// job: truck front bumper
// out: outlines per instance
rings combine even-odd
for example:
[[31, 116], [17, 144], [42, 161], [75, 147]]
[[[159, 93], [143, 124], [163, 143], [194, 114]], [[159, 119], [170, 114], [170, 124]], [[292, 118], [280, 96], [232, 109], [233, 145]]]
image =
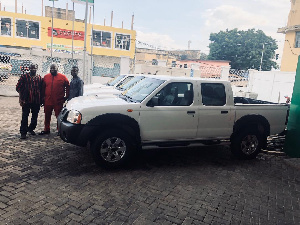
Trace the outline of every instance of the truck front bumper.
[[57, 125], [59, 134], [61, 139], [66, 142], [76, 145], [80, 146], [84, 146], [86, 145], [86, 141], [83, 140], [80, 134], [85, 126], [86, 125], [77, 124], [73, 124], [67, 121], [66, 122], [66, 117], [67, 111], [66, 113], [63, 109], [62, 111], [57, 118]]

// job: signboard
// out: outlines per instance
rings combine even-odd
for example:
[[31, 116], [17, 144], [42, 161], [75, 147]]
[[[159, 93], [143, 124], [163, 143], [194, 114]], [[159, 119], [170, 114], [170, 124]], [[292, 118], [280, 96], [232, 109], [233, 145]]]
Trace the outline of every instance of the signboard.
[[[86, 4], [86, 0], [72, 0], [72, 2], [76, 3], [85, 4]], [[94, 5], [94, 0], [88, 0], [88, 4], [90, 5]]]
[[[68, 30], [59, 28], [53, 28], [53, 37], [59, 38], [72, 39], [72, 30]], [[74, 31], [74, 40], [84, 40], [84, 31]], [[50, 27], [48, 27], [48, 36], [51, 37], [51, 32], [52, 28]]]
[[[67, 45], [53, 44], [52, 46], [53, 52], [57, 52], [62, 53], [72, 54], [72, 47], [71, 45]], [[79, 46], [73, 46], [73, 50], [75, 54], [81, 54], [83, 50], [83, 47]], [[47, 43], [47, 50], [50, 51], [51, 51], [51, 43]]]

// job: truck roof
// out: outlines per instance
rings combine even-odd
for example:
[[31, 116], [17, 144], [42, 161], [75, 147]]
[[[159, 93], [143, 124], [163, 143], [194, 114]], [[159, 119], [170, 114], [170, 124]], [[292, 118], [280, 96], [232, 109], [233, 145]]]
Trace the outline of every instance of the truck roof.
[[230, 81], [228, 81], [212, 78], [207, 78], [189, 77], [179, 76], [161, 75], [143, 75], [143, 76], [151, 78], [163, 80], [168, 81], [174, 81], [193, 80], [197, 80], [202, 81], [216, 83], [214, 82], [222, 83], [226, 83]]

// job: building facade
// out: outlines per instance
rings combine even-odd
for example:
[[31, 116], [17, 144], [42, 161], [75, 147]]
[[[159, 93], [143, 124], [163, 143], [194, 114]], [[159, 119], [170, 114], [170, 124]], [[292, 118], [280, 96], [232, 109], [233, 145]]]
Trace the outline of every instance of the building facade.
[[[20, 67], [26, 60], [27, 63], [38, 63], [41, 75], [45, 74], [49, 71], [49, 67], [52, 61], [57, 62], [64, 73], [69, 74], [72, 64], [78, 64], [79, 68], [82, 67], [83, 58], [84, 38], [85, 24], [82, 22], [75, 21], [74, 26], [74, 36], [72, 41], [72, 20], [54, 18], [53, 23], [53, 43], [52, 47], [53, 55], [52, 59], [50, 58], [51, 54], [51, 44], [52, 18], [4, 11], [0, 11], [1, 26], [0, 29], [0, 68], [10, 70], [8, 73], [17, 75], [20, 71]], [[85, 66], [87, 67], [86, 72], [91, 76], [114, 76], [120, 74], [121, 70], [121, 62], [125, 58], [133, 64], [135, 53], [135, 46], [136, 32], [131, 30], [106, 26], [87, 24], [87, 31], [86, 50], [87, 54]], [[72, 42], [74, 47], [73, 56], [72, 60]], [[72, 16], [72, 12], [68, 14]], [[84, 75], [88, 78], [88, 74]]]
[[297, 67], [298, 57], [300, 53], [300, 0], [290, 0], [291, 4], [291, 9], [288, 18], [288, 22], [286, 27], [280, 28], [278, 29], [278, 33], [282, 33], [285, 34], [285, 40], [284, 47], [281, 64], [281, 71], [290, 72], [295, 72]]
[[164, 50], [159, 50], [143, 48], [137, 48], [136, 51], [136, 56], [135, 63], [137, 64], [156, 65], [163, 63], [166, 65], [164, 66], [170, 66], [172, 63], [172, 61], [176, 60], [176, 57], [168, 51]]

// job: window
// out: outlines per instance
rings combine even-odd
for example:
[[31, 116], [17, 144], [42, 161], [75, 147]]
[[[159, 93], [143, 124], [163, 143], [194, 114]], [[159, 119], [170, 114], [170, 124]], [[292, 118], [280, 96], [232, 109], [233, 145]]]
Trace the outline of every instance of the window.
[[187, 68], [187, 64], [184, 64], [184, 68]]
[[300, 48], [300, 32], [296, 32], [296, 39], [295, 44], [295, 48]]
[[95, 46], [111, 48], [111, 34], [110, 32], [98, 31], [94, 30], [92, 31], [93, 35], [93, 46]]
[[130, 48], [130, 35], [128, 35], [116, 33], [115, 42], [115, 48], [118, 49], [129, 50]]
[[152, 59], [152, 65], [158, 65], [158, 60], [156, 59]]
[[12, 36], [11, 23], [11, 18], [3, 18], [2, 16], [1, 21], [1, 35], [6, 36]]
[[222, 106], [226, 104], [226, 98], [225, 87], [223, 84], [217, 83], [202, 83], [201, 85], [201, 89], [202, 101], [203, 105], [208, 106]]
[[188, 106], [192, 104], [193, 100], [193, 86], [191, 83], [181, 82], [174, 83], [176, 82], [169, 84], [165, 87], [158, 93], [157, 92], [156, 97], [158, 97], [158, 105], [161, 106]]
[[16, 36], [18, 37], [22, 37], [35, 39], [39, 39], [39, 36], [40, 26], [39, 22], [28, 21], [26, 20], [21, 20], [17, 19], [16, 22]]
[[171, 67], [176, 67], [176, 61], [172, 61], [172, 63]]

